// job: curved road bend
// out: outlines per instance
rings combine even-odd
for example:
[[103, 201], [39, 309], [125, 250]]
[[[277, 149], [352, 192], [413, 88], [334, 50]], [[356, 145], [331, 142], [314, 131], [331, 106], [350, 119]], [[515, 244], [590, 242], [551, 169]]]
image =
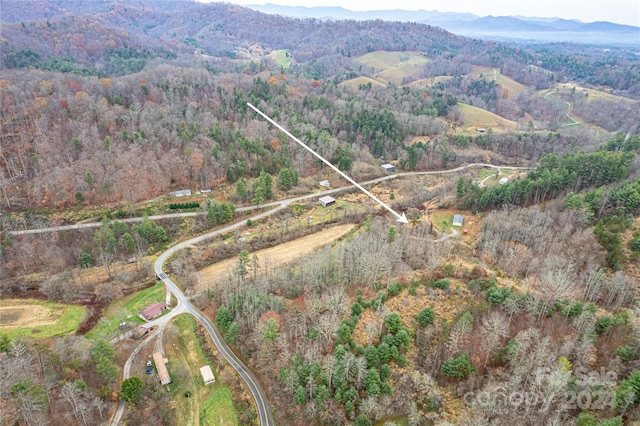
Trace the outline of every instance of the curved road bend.
[[[453, 173], [471, 168], [481, 167], [485, 167], [497, 169], [530, 170], [532, 167], [500, 166], [484, 163], [472, 163], [451, 169], [436, 171], [410, 172], [392, 174], [360, 183], [362, 185], [367, 185], [406, 176], [433, 175]], [[100, 227], [102, 222], [93, 222], [91, 223], [80, 223], [72, 225], [66, 225], [54, 227], [32, 229], [13, 231], [8, 231], [8, 234], [13, 235], [31, 234]], [[287, 206], [290, 203], [310, 198], [328, 195], [353, 188], [352, 184], [347, 186], [336, 188], [283, 200], [266, 203], [259, 207]], [[187, 212], [183, 213], [165, 214], [151, 216], [147, 217], [152, 220], [165, 219], [179, 217], [192, 217], [207, 214], [204, 212]], [[235, 210], [239, 212], [245, 211], [255, 210], [256, 206], [250, 206], [239, 207]], [[139, 222], [144, 219], [141, 217], [120, 219], [123, 222]], [[255, 216], [252, 220], [257, 220], [274, 212], [269, 210], [268, 214]]]
[[[170, 312], [145, 324], [146, 328], [158, 326], [157, 330], [141, 343], [132, 353], [127, 360], [123, 369], [123, 381], [129, 377], [131, 364], [138, 352], [154, 337], [160, 336], [165, 325], [172, 318], [183, 313], [191, 314], [194, 318], [202, 324], [209, 334], [215, 346], [228, 363], [233, 367], [247, 384], [253, 397], [256, 402], [256, 406], [261, 425], [270, 426], [274, 424], [266, 396], [255, 376], [230, 349], [226, 344], [212, 321], [194, 306], [174, 282], [163, 272], [162, 268], [165, 261], [176, 252], [186, 247], [244, 226], [246, 222], [240, 221], [239, 222], [180, 243], [172, 247], [160, 255], [154, 264], [154, 272], [163, 282], [167, 288], [177, 298], [177, 304]], [[125, 407], [125, 402], [121, 400], [111, 422], [111, 426], [117, 426], [121, 420]], [[289, 202], [282, 202], [275, 208], [252, 217], [252, 220], [258, 220], [268, 216], [286, 207]]]
[[[245, 222], [240, 221], [236, 223], [180, 243], [172, 247], [159, 256], [154, 265], [154, 271], [157, 277], [161, 279], [167, 288], [177, 298], [177, 305], [170, 314], [160, 318], [166, 320], [182, 312], [189, 313], [204, 326], [216, 347], [225, 360], [234, 368], [246, 383], [256, 403], [256, 408], [261, 425], [270, 426], [274, 424], [266, 396], [256, 377], [230, 349], [227, 345], [211, 320], [192, 304], [174, 282], [163, 272], [162, 268], [165, 261], [176, 252], [188, 246], [244, 226]], [[283, 203], [275, 208], [257, 215], [253, 216], [252, 220], [259, 220], [286, 207], [289, 203]]]
[[[265, 394], [254, 375], [247, 368], [235, 355], [226, 344], [210, 319], [202, 314], [186, 297], [178, 287], [162, 270], [162, 266], [167, 259], [176, 252], [186, 247], [244, 226], [246, 222], [240, 221], [234, 224], [218, 229], [195, 238], [177, 244], [159, 256], [154, 265], [154, 271], [177, 300], [177, 304], [170, 313], [148, 323], [147, 328], [159, 325], [159, 329], [142, 342], [132, 353], [125, 364], [123, 371], [123, 380], [129, 377], [131, 364], [136, 355], [153, 337], [157, 337], [162, 331], [164, 326], [171, 318], [182, 313], [189, 313], [202, 323], [220, 353], [240, 375], [247, 384], [256, 403], [261, 425], [272, 425], [273, 421]], [[411, 172], [394, 174], [367, 181], [361, 184], [370, 184], [405, 176], [432, 175], [452, 173], [474, 167], [505, 168], [527, 170], [532, 168], [524, 167], [496, 166], [491, 164], [481, 163], [474, 163], [450, 169], [439, 171]], [[287, 207], [290, 203], [310, 198], [331, 194], [350, 189], [352, 185], [328, 190], [320, 192], [264, 204], [263, 207], [276, 207], [251, 217], [252, 221], [259, 220]], [[101, 226], [101, 223], [83, 223], [72, 225], [16, 231], [8, 231], [12, 235], [30, 234], [96, 227]], [[152, 219], [158, 219], [174, 217], [187, 217], [201, 215], [201, 211], [168, 215], [159, 215], [148, 217]], [[125, 404], [121, 401], [112, 421], [111, 425], [117, 425], [123, 415]], [[142, 218], [123, 219], [123, 222], [141, 222]], [[254, 206], [237, 208], [238, 211], [254, 210]]]

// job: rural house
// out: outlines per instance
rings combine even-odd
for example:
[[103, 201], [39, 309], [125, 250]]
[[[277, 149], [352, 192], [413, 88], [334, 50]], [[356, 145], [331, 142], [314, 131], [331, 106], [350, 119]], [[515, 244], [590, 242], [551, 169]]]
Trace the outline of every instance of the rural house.
[[153, 359], [155, 364], [159, 379], [162, 385], [166, 385], [172, 383], [166, 366], [168, 362], [168, 359], [163, 357], [165, 356], [160, 352], [155, 352], [153, 355]]
[[183, 190], [175, 191], [174, 196], [175, 194], [175, 197], [191, 196], [191, 190], [189, 189], [185, 189], [187, 190]]
[[455, 226], [461, 227], [463, 223], [464, 217], [463, 219], [463, 215], [457, 214], [455, 214], [453, 218], [453, 220], [452, 225]]
[[389, 164], [384, 164], [381, 166], [387, 173], [391, 173], [395, 171], [395, 169], [393, 165]]
[[320, 186], [329, 188], [330, 186], [330, 182], [328, 180], [324, 180], [319, 183]]
[[145, 321], [149, 321], [158, 316], [166, 309], [166, 303], [162, 302], [156, 302], [139, 311], [138, 316]]

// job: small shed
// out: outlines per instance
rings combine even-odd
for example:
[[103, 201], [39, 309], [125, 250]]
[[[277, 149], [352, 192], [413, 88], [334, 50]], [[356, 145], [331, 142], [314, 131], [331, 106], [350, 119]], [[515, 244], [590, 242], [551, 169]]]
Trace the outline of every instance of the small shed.
[[504, 177], [500, 179], [499, 182], [500, 185], [504, 185], [504, 184], [508, 183], [509, 179], [505, 177]]
[[319, 201], [323, 207], [327, 207], [328, 206], [336, 203], [336, 200], [333, 198], [329, 196], [326, 196], [319, 198]]
[[395, 171], [395, 170], [394, 166], [390, 164], [384, 164], [381, 166], [386, 172], [391, 173]]
[[486, 128], [477, 128], [476, 131], [480, 133], [482, 133], [486, 132]]
[[320, 182], [319, 185], [323, 187], [329, 188], [330, 186], [330, 184], [328, 180], [324, 180]]
[[164, 357], [164, 355], [160, 352], [155, 352], [153, 355], [153, 359], [155, 364], [159, 379], [162, 385], [166, 385], [172, 383], [166, 366], [168, 363], [168, 359]]
[[205, 194], [213, 192], [212, 191], [212, 189], [201, 189], [200, 192], [201, 194]]
[[133, 333], [133, 337], [136, 339], [140, 339], [145, 336], [148, 332], [149, 331], [146, 327], [138, 326]]
[[202, 367], [201, 366], [200, 371], [201, 375], [205, 385], [207, 385], [215, 383], [215, 378], [212, 371], [211, 367], [208, 365], [206, 365]]
[[166, 309], [167, 305], [163, 302], [156, 302], [140, 311], [139, 310], [138, 316], [145, 321], [149, 321], [158, 316]]
[[191, 196], [191, 190], [189, 189], [185, 189], [187, 190], [183, 190], [175, 191], [174, 195], [177, 197], [190, 196]]
[[461, 227], [463, 223], [464, 217], [463, 219], [463, 215], [457, 214], [455, 214], [453, 218], [453, 220], [452, 225], [455, 226]]

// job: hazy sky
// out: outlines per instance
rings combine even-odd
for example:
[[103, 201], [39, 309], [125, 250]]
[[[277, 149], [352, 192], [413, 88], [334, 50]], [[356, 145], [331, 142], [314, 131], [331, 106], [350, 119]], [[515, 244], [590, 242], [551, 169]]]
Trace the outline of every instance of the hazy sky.
[[228, 2], [242, 5], [253, 4], [264, 4], [269, 3], [292, 6], [338, 6], [355, 11], [400, 9], [409, 10], [433, 10], [443, 12], [468, 12], [481, 16], [493, 15], [497, 16], [520, 15], [530, 17], [557, 17], [567, 19], [577, 19], [585, 22], [606, 21], [629, 25], [640, 26], [640, 0], [446, 0], [442, 1], [424, 0], [365, 0], [227, 0]]

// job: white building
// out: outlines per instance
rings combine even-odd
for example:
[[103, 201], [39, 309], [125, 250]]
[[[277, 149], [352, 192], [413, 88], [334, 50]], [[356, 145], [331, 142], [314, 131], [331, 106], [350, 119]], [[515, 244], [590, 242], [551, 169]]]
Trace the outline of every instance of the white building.
[[463, 215], [457, 214], [455, 214], [453, 218], [453, 222], [452, 225], [455, 226], [461, 227], [463, 223], [464, 217], [463, 219]]
[[500, 185], [504, 185], [504, 184], [508, 183], [509, 179], [505, 177], [504, 177], [500, 179], [499, 182]]
[[201, 375], [205, 385], [207, 385], [215, 383], [215, 378], [212, 371], [211, 367], [208, 365], [206, 365], [202, 367], [201, 366], [200, 371]]
[[329, 196], [326, 196], [319, 198], [319, 201], [323, 207], [327, 207], [328, 206], [336, 203], [336, 200], [333, 198]]
[[393, 165], [389, 164], [383, 164], [381, 167], [385, 169], [386, 172], [391, 173], [395, 171], [395, 169]]

